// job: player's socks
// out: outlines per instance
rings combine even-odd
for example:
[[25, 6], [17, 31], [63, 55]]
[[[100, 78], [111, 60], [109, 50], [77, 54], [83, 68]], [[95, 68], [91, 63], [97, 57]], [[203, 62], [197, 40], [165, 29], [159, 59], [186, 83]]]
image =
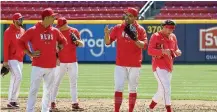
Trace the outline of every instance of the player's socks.
[[154, 107], [158, 104], [152, 100], [151, 104], [149, 106], [150, 109], [154, 109]]
[[137, 97], [137, 93], [129, 93], [129, 112], [133, 112], [135, 104]]
[[166, 105], [166, 108], [167, 112], [172, 112], [171, 105]]
[[115, 101], [115, 112], [119, 112], [120, 107], [122, 102], [122, 98], [123, 94], [122, 96], [123, 93], [121, 92], [117, 92], [116, 90], [115, 94], [114, 98], [115, 96], [114, 101], [115, 99], [114, 103]]

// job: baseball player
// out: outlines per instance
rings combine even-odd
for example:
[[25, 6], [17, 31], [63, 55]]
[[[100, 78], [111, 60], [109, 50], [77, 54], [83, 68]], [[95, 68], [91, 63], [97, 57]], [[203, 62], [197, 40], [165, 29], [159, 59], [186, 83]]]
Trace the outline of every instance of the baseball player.
[[24, 54], [23, 50], [19, 47], [18, 43], [18, 39], [23, 35], [25, 31], [22, 27], [23, 17], [20, 13], [15, 13], [13, 16], [13, 24], [10, 25], [6, 30], [4, 33], [4, 59], [3, 66], [9, 69], [11, 73], [10, 85], [9, 88], [8, 99], [9, 103], [7, 105], [8, 108], [19, 108], [17, 101], [19, 93], [20, 85], [22, 79], [22, 75], [23, 61]]
[[156, 79], [158, 83], [158, 88], [157, 93], [153, 96], [151, 104], [149, 106], [150, 111], [154, 111], [153, 110], [156, 105], [158, 101], [158, 100], [163, 98], [167, 112], [172, 112], [171, 105], [171, 80], [172, 74], [171, 74], [173, 66], [173, 61], [175, 57], [180, 56], [181, 56], [181, 52], [178, 47], [177, 40], [175, 35], [173, 32], [175, 28], [175, 22], [171, 20], [167, 20], [162, 24], [163, 28], [162, 30], [156, 33], [155, 33], [151, 36], [148, 48], [148, 55], [152, 56], [152, 68]]
[[60, 18], [58, 18], [57, 24], [56, 28], [57, 27], [66, 38], [68, 42], [68, 44], [60, 51], [59, 51], [58, 55], [60, 63], [60, 66], [57, 66], [55, 75], [54, 86], [53, 91], [51, 97], [51, 108], [52, 110], [56, 110], [56, 98], [58, 90], [58, 88], [63, 77], [66, 73], [68, 73], [70, 81], [70, 89], [72, 100], [72, 110], [75, 111], [83, 111], [84, 109], [80, 107], [79, 106], [78, 102], [77, 87], [78, 69], [78, 65], [76, 55], [76, 48], [77, 46], [82, 47], [83, 45], [83, 43], [80, 37], [80, 35], [79, 31], [75, 28], [68, 26], [66, 18], [62, 17]]
[[[26, 54], [33, 58], [32, 64], [31, 81], [30, 90], [29, 92], [26, 111], [29, 112], [35, 112], [34, 108], [36, 101], [37, 97], [37, 93], [39, 89], [41, 80], [43, 79], [43, 90], [42, 105], [41, 112], [47, 112], [49, 111], [50, 97], [51, 90], [53, 86], [54, 75], [55, 71], [56, 63], [56, 41], [62, 49], [67, 43], [67, 41], [60, 31], [52, 26], [53, 22], [54, 22], [56, 13], [55, 14], [51, 8], [47, 8], [43, 10], [41, 14], [42, 18], [42, 22], [39, 22], [34, 26], [27, 30], [25, 34], [21, 37], [19, 43], [22, 48]], [[33, 51], [31, 52], [24, 46], [26, 42], [31, 42]]]
[[[133, 111], [137, 97], [137, 93], [138, 81], [140, 73], [141, 64], [143, 56], [142, 55], [142, 51], [147, 48], [147, 39], [146, 32], [144, 28], [138, 24], [136, 20], [138, 16], [138, 12], [137, 9], [133, 8], [128, 8], [125, 12], [125, 21], [121, 24], [116, 25], [112, 30], [109, 29], [107, 24], [104, 30], [105, 35], [104, 40], [106, 44], [107, 45], [111, 44], [113, 41], [117, 41], [116, 64], [114, 75], [115, 80], [115, 84], [114, 105], [114, 110], [115, 112], [119, 112], [123, 97], [123, 92], [125, 80], [128, 80], [129, 100], [129, 112], [133, 112]], [[136, 33], [134, 34], [126, 33], [130, 30], [131, 30]], [[135, 36], [130, 36], [133, 35]]]

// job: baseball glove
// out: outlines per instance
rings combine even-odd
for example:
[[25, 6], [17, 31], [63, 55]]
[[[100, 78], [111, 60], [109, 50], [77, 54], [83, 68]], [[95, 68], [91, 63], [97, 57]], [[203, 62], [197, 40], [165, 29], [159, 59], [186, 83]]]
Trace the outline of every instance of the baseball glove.
[[136, 41], [137, 39], [137, 33], [136, 28], [131, 24], [129, 24], [125, 26], [124, 30], [127, 35], [133, 40]]
[[70, 35], [73, 42], [77, 41], [78, 40], [77, 36], [73, 33], [70, 34], [72, 35]]
[[7, 67], [3, 66], [1, 69], [1, 75], [2, 77], [8, 74], [9, 73], [9, 69]]

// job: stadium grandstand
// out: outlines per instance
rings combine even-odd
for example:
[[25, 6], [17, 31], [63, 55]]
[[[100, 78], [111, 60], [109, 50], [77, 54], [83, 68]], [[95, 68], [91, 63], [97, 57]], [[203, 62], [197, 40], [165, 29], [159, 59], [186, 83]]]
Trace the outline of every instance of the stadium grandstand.
[[217, 1], [206, 1], [202, 2], [194, 1], [187, 1], [183, 2], [173, 1], [174, 2], [169, 1], [165, 2], [161, 1], [162, 2], [144, 1], [1, 1], [1, 20], [9, 20], [15, 12], [19, 12], [23, 14], [28, 20], [39, 20], [41, 11], [45, 8], [50, 7], [58, 13], [59, 15], [71, 20], [122, 20], [123, 12], [126, 7], [134, 7], [138, 9], [140, 14], [139, 19], [217, 19]]

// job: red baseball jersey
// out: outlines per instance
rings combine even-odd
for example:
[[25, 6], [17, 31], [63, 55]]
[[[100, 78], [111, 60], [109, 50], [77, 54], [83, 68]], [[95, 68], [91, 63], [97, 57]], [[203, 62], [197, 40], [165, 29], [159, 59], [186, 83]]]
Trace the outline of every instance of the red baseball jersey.
[[60, 50], [58, 54], [59, 54], [59, 59], [61, 63], [70, 63], [77, 62], [76, 53], [76, 46], [74, 42], [73, 42], [71, 37], [70, 36], [71, 33], [74, 33], [78, 38], [79, 40], [80, 38], [80, 34], [78, 30], [74, 28], [70, 27], [69, 28], [69, 29], [62, 31], [60, 32], [63, 34], [67, 40], [68, 44], [65, 46], [64, 47], [62, 50]]
[[24, 54], [23, 50], [19, 47], [18, 43], [18, 39], [23, 35], [25, 31], [24, 29], [20, 27], [21, 28], [15, 28], [17, 27], [13, 24], [11, 24], [6, 30], [4, 33], [4, 62], [8, 62], [8, 60], [17, 60], [21, 62], [23, 61]]
[[152, 55], [152, 67], [153, 71], [156, 71], [156, 68], [159, 67], [160, 69], [164, 69], [170, 72], [172, 72], [173, 66], [173, 59], [175, 59], [171, 56], [165, 55], [162, 54], [162, 49], [170, 49], [171, 51], [175, 51], [179, 49], [177, 44], [177, 40], [175, 34], [171, 34], [167, 37], [163, 34], [160, 32], [156, 32], [158, 33], [155, 33], [151, 36], [148, 48], [148, 53], [151, 57]]
[[56, 42], [58, 42], [64, 45], [64, 47], [67, 43], [67, 41], [65, 38], [59, 30], [51, 26], [50, 26], [46, 28], [43, 26], [41, 22], [39, 22], [34, 26], [27, 30], [24, 34], [19, 40], [19, 43], [23, 50], [24, 49], [28, 49], [25, 47], [25, 43], [30, 42], [32, 45], [33, 51], [39, 50], [40, 52], [40, 56], [38, 57], [34, 57], [32, 62], [32, 66], [36, 66], [44, 68], [52, 68], [56, 67]]
[[[119, 24], [115, 26], [112, 30], [110, 34], [110, 43], [111, 43], [116, 40], [117, 40], [116, 49], [116, 65], [122, 66], [133, 67], [141, 67], [142, 57], [143, 59], [142, 53], [143, 49], [139, 48], [136, 44], [124, 31], [124, 29], [126, 25], [124, 22], [123, 24]], [[148, 48], [147, 47], [147, 38], [145, 29], [136, 22], [133, 25], [135, 26], [138, 33], [138, 39], [145, 42], [144, 49]]]

